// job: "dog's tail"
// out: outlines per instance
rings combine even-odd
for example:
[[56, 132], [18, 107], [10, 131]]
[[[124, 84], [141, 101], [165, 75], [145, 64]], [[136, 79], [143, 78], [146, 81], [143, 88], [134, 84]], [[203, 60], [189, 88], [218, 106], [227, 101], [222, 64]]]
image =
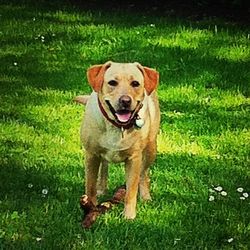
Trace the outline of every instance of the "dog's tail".
[[74, 101], [80, 104], [85, 105], [86, 105], [90, 97], [90, 95], [79, 95], [81, 96], [76, 96], [74, 99]]

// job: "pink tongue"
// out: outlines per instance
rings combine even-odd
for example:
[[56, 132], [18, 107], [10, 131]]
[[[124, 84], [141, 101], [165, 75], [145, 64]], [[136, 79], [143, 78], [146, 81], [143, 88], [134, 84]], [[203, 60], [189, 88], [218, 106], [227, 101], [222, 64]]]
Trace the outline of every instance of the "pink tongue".
[[125, 122], [129, 121], [130, 117], [131, 117], [131, 113], [121, 114], [116, 113], [116, 115], [119, 121], [121, 122]]

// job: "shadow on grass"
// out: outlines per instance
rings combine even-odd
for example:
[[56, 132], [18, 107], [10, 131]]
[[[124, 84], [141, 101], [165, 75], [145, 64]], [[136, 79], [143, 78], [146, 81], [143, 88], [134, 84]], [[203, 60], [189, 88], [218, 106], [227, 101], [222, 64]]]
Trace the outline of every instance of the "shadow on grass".
[[[161, 81], [160, 85], [162, 90], [166, 87], [184, 85], [196, 85], [207, 88], [218, 88], [225, 90], [241, 91], [247, 98], [250, 94], [250, 89], [247, 83], [249, 79], [248, 75], [244, 73], [250, 66], [249, 62], [232, 62], [222, 59], [217, 59], [210, 56], [203, 56], [204, 51], [200, 50], [173, 48], [165, 48], [158, 45], [153, 45], [150, 47], [141, 47], [139, 52], [132, 52], [130, 56], [124, 55], [128, 61], [141, 61], [142, 64], [156, 66], [161, 76]], [[62, 61], [48, 57], [44, 61], [32, 51], [21, 56], [21, 57], [14, 54], [0, 57], [0, 62], [3, 66], [1, 72], [3, 78], [13, 78], [17, 80], [17, 84], [12, 82], [12, 86], [7, 82], [3, 84], [3, 88], [2, 95], [7, 93], [10, 87], [17, 88], [24, 87], [25, 85], [40, 88], [47, 88], [63, 90], [75, 90], [90, 91], [86, 77], [86, 71], [89, 66], [89, 61], [87, 67], [86, 61], [81, 63], [74, 53], [69, 64], [65, 63], [65, 57]], [[113, 50], [114, 56], [104, 55], [100, 63], [104, 62], [109, 59], [116, 61], [124, 61], [123, 56], [118, 46], [117, 50]], [[149, 50], [156, 56], [148, 57], [147, 56]], [[12, 66], [18, 60], [18, 67]], [[205, 79], [209, 75], [214, 77], [211, 79]], [[204, 80], [198, 80], [204, 77]], [[134, 49], [132, 44], [131, 50]], [[93, 61], [94, 64], [99, 62]], [[68, 47], [68, 52], [71, 50]], [[7, 85], [5, 90], [4, 85]]]
[[[48, 166], [45, 161], [43, 164], [34, 162], [34, 166], [30, 167], [26, 166], [12, 159], [1, 165], [0, 178], [1, 178], [0, 189], [0, 196], [1, 206], [0, 210], [1, 216], [1, 248], [6, 249], [35, 249], [44, 245], [45, 248], [55, 246], [62, 248], [69, 242], [72, 243], [75, 238], [76, 233], [80, 233], [80, 223], [82, 214], [80, 210], [79, 199], [83, 192], [82, 180], [76, 178], [79, 174], [79, 169], [68, 166], [63, 166], [64, 175], [63, 178], [59, 169], [52, 166]], [[66, 234], [70, 236], [64, 240]], [[36, 239], [41, 238], [42, 242]], [[64, 177], [68, 174], [68, 179]]]
[[[70, 175], [72, 176], [72, 180], [63, 180], [58, 168], [53, 168], [45, 164], [34, 163], [34, 166], [25, 166], [16, 162], [11, 158], [10, 161], [1, 165], [1, 170], [0, 174], [1, 180], [0, 189], [1, 191], [0, 198], [2, 202], [8, 201], [9, 207], [4, 208], [13, 211], [24, 211], [33, 205], [43, 204], [47, 199], [56, 200], [59, 202], [63, 202], [69, 199], [75, 204], [78, 202], [79, 198], [83, 191], [83, 180], [81, 179], [77, 179], [80, 170], [84, 172], [79, 164], [79, 168], [67, 166], [64, 166], [65, 172], [65, 176]], [[48, 191], [48, 195], [43, 195], [42, 190], [47, 189]], [[76, 179], [79, 181], [75, 184]]]
[[[31, 38], [18, 39], [18, 37], [4, 37], [3, 42], [6, 46], [11, 45], [21, 45], [24, 43], [29, 47], [33, 48], [20, 55], [10, 52], [8, 54], [1, 56], [0, 60], [2, 67], [1, 74], [8, 77], [13, 76], [22, 81], [22, 85], [31, 85], [40, 88], [51, 88], [63, 90], [72, 90], [89, 89], [83, 87], [83, 83], [87, 82], [86, 77], [86, 70], [91, 64], [104, 62], [108, 60], [121, 61], [139, 61], [143, 64], [155, 67], [160, 71], [162, 86], [185, 84], [193, 84], [197, 78], [201, 77], [205, 74], [215, 75], [215, 79], [201, 83], [206, 87], [217, 87], [223, 89], [236, 90], [240, 90], [244, 95], [249, 96], [248, 75], [241, 72], [247, 72], [250, 66], [248, 61], [232, 61], [225, 59], [218, 59], [216, 50], [221, 48], [230, 46], [231, 41], [226, 39], [220, 41], [216, 38], [210, 38], [214, 41], [214, 45], [206, 45], [206, 38], [200, 38], [199, 44], [199, 48], [185, 48], [164, 46], [157, 44], [157, 40], [162, 36], [168, 38], [175, 35], [180, 26], [172, 21], [168, 24], [168, 19], [164, 20], [160, 19], [155, 19], [156, 28], [152, 31], [152, 44], [148, 45], [138, 44], [138, 36], [126, 41], [113, 42], [115, 47], [112, 50], [112, 54], [108, 53], [96, 56], [94, 52], [92, 58], [90, 54], [84, 58], [79, 49], [87, 40], [88, 46], [94, 50], [97, 45], [89, 43], [92, 38], [76, 32], [72, 29], [69, 31], [55, 33], [55, 37], [52, 37], [52, 31], [47, 31], [45, 44], [36, 45], [41, 42]], [[24, 14], [17, 18], [23, 21], [30, 17], [32, 12], [32, 6], [26, 5]], [[124, 21], [124, 28], [132, 28], [138, 25], [128, 20]], [[43, 20], [45, 23], [57, 25], [56, 19], [52, 20], [45, 16]], [[16, 10], [10, 7], [8, 16], [4, 16], [4, 18], [15, 16]], [[150, 24], [150, 18], [146, 16], [146, 21], [141, 21], [140, 25]], [[63, 41], [62, 49], [64, 54], [57, 50], [56, 43], [60, 48], [60, 41]], [[108, 17], [104, 17], [100, 23], [110, 23]], [[94, 23], [98, 18], [98, 14], [93, 13], [92, 19]], [[117, 22], [112, 25], [122, 30], [122, 29]], [[181, 23], [183, 27], [189, 28], [190, 24]], [[124, 49], [130, 48], [131, 53], [125, 53]], [[18, 67], [13, 66], [14, 61], [18, 61]], [[115, 20], [119, 21], [122, 17], [115, 16]], [[41, 9], [42, 13], [46, 13], [46, 9]], [[70, 9], [69, 13], [74, 13], [74, 9]], [[154, 56], [148, 56], [149, 51]], [[210, 52], [214, 50], [213, 57]], [[77, 20], [72, 24], [77, 25]], [[195, 23], [198, 29], [200, 26]], [[101, 45], [105, 49], [105, 44]], [[164, 31], [165, 26], [167, 31]]]
[[[232, 161], [223, 159], [214, 159], [207, 157], [183, 154], [162, 154], [158, 156], [157, 161], [152, 170], [152, 186], [153, 202], [148, 204], [138, 203], [138, 216], [135, 221], [129, 222], [120, 217], [122, 205], [105, 215], [101, 216], [90, 231], [86, 231], [80, 228], [80, 222], [81, 214], [78, 201], [82, 191], [82, 185], [69, 179], [65, 181], [60, 178], [60, 170], [46, 167], [46, 164], [30, 168], [13, 161], [2, 165], [0, 174], [1, 182], [0, 186], [1, 194], [2, 212], [7, 211], [16, 228], [6, 225], [5, 231], [7, 236], [17, 232], [27, 232], [35, 238], [42, 235], [43, 239], [40, 245], [45, 246], [70, 247], [83, 245], [87, 250], [101, 245], [103, 249], [120, 246], [132, 249], [136, 246], [140, 248], [169, 247], [175, 246], [180, 248], [198, 246], [203, 247], [219, 248], [228, 246], [227, 240], [233, 237], [236, 245], [247, 246], [249, 234], [245, 229], [249, 220], [248, 205], [239, 200], [239, 195], [236, 191], [237, 187], [241, 186], [248, 190], [250, 181], [249, 177], [242, 174], [241, 168], [234, 165]], [[209, 189], [220, 184], [228, 193], [228, 197], [223, 197], [217, 193], [215, 202], [208, 202]], [[5, 238], [3, 242], [6, 246], [36, 246], [37, 243], [21, 237], [16, 241]], [[48, 188], [48, 194], [44, 198], [41, 191]], [[8, 223], [9, 219], [5, 217], [1, 223]], [[14, 218], [15, 210], [20, 218]], [[33, 184], [32, 189], [27, 185]]]
[[187, 100], [179, 101], [166, 100], [166, 101], [161, 100], [160, 103], [163, 110], [170, 112], [180, 112], [180, 115], [172, 116], [165, 113], [161, 114], [161, 119], [162, 129], [166, 128], [171, 129], [171, 126], [178, 127], [179, 130], [183, 131], [184, 135], [187, 132], [195, 136], [199, 136], [208, 135], [212, 136], [215, 135], [219, 135], [226, 131], [234, 132], [241, 131], [245, 129], [249, 129], [249, 116], [250, 106], [246, 104], [234, 107], [224, 108], [217, 108], [212, 106], [208, 103], [204, 103], [188, 102]]

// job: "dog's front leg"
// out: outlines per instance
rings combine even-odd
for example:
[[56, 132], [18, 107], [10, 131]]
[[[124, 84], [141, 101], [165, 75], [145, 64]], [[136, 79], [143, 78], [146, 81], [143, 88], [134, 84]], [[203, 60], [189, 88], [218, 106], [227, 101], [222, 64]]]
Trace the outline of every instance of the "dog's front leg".
[[136, 216], [136, 209], [137, 197], [139, 181], [140, 177], [140, 173], [142, 161], [142, 154], [141, 154], [137, 152], [137, 154], [134, 153], [126, 162], [126, 190], [125, 203], [125, 207], [124, 214], [126, 219], [134, 219]]
[[87, 195], [95, 205], [97, 202], [96, 196], [97, 194], [97, 183], [98, 173], [100, 165], [100, 157], [97, 156], [89, 152], [86, 152], [85, 161], [85, 191]]

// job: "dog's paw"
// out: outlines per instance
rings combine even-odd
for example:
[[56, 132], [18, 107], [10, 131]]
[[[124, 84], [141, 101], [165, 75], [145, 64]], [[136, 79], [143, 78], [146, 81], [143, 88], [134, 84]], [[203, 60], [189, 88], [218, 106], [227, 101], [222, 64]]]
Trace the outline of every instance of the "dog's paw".
[[135, 209], [133, 209], [125, 208], [124, 211], [124, 215], [125, 219], [131, 220], [135, 219], [136, 215], [136, 213]]
[[150, 192], [148, 188], [144, 188], [143, 186], [140, 186], [140, 198], [144, 201], [151, 201], [152, 200], [151, 197]]
[[140, 195], [140, 198], [143, 200], [141, 201], [148, 202], [152, 201], [152, 199], [150, 195], [151, 194], [146, 194], [148, 195], [142, 195], [144, 196]]

